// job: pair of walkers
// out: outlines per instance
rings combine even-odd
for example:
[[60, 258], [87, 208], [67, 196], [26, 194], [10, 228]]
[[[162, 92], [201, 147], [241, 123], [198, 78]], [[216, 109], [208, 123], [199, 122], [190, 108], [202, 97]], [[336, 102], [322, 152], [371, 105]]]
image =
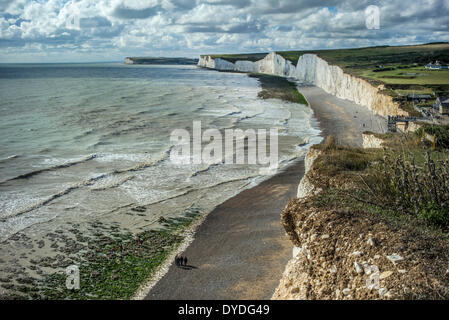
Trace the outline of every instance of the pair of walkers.
[[184, 257], [180, 256], [181, 257], [176, 256], [175, 258], [175, 262], [176, 266], [187, 266], [188, 259], [186, 258], [188, 257]]

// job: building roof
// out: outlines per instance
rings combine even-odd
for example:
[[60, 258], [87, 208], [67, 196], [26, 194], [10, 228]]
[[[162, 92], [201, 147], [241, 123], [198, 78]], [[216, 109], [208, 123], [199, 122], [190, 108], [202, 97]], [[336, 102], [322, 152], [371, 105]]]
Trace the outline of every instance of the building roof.
[[440, 102], [443, 107], [449, 107], [449, 96], [445, 96], [447, 97], [440, 97], [438, 98]]
[[408, 98], [415, 99], [431, 99], [432, 97], [431, 95], [421, 94], [411, 94], [407, 95]]

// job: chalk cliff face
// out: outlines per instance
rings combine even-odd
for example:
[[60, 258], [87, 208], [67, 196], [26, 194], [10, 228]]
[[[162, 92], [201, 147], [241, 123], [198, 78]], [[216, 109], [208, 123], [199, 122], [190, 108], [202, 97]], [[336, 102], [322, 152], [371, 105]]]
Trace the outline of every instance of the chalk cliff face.
[[305, 164], [305, 173], [298, 186], [297, 194], [297, 198], [302, 199], [300, 198], [305, 198], [314, 194], [318, 193], [322, 190], [316, 187], [313, 183], [311, 183], [307, 175], [307, 174], [316, 158], [321, 154], [320, 150], [312, 148], [310, 148], [307, 153], [304, 160]]
[[127, 57], [126, 59], [125, 57], [124, 63], [127, 64], [134, 64], [134, 61], [131, 59]]
[[233, 63], [227, 61], [219, 58], [215, 59], [210, 56], [201, 56], [199, 61], [198, 66], [220, 70], [230, 70], [244, 72], [254, 72], [294, 78], [302, 82], [315, 85], [332, 94], [340, 98], [349, 100], [368, 108], [376, 114], [383, 116], [392, 115], [407, 115], [407, 113], [399, 108], [397, 103], [393, 101], [391, 97], [381, 93], [382, 86], [377, 87], [362, 79], [345, 73], [340, 67], [331, 65], [314, 54], [304, 54], [298, 60], [296, 67], [288, 60], [284, 59], [281, 55], [272, 52], [262, 59], [256, 62], [246, 61], [237, 61]]
[[397, 103], [392, 101], [392, 97], [385, 95], [380, 92], [383, 88], [383, 86], [376, 87], [364, 80], [348, 74], [344, 73], [341, 67], [330, 65], [324, 60], [313, 54], [304, 54], [298, 60], [296, 71], [297, 71], [296, 78], [302, 82], [311, 83], [340, 98], [352, 101], [363, 106], [367, 107], [375, 113], [382, 116], [393, 115], [406, 115], [406, 112], [400, 109]]
[[362, 134], [363, 142], [363, 148], [367, 149], [368, 148], [382, 148], [383, 142], [383, 140], [377, 137], [373, 134], [368, 133], [364, 133]]
[[268, 74], [287, 77], [295, 77], [296, 73], [296, 68], [292, 63], [276, 53], [272, 52], [262, 59], [256, 62], [240, 60], [234, 63], [218, 58], [213, 58], [210, 56], [201, 56], [197, 66], [220, 70], [246, 72], [251, 72]]

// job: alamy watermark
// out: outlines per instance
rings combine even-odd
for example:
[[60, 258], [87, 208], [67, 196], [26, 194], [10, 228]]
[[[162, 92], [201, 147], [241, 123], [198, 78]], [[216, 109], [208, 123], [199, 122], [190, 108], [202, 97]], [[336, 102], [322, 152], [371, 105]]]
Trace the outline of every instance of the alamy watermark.
[[66, 276], [67, 274], [66, 281], [66, 288], [69, 290], [79, 290], [80, 288], [80, 278], [79, 267], [76, 265], [71, 265], [66, 268]]
[[365, 22], [366, 28], [372, 30], [376, 30], [380, 29], [380, 9], [378, 6], [374, 5], [369, 5], [365, 10]]
[[66, 20], [66, 27], [67, 29], [76, 30], [80, 30], [80, 19], [79, 15], [75, 13], [68, 16]]
[[[268, 138], [266, 129], [248, 129], [244, 131], [241, 129], [224, 129], [224, 140], [221, 132], [217, 129], [208, 129], [202, 132], [201, 121], [193, 121], [192, 138], [189, 131], [182, 129], [176, 129], [172, 131], [170, 138], [171, 142], [175, 144], [170, 153], [170, 159], [172, 163], [181, 165], [186, 164], [216, 164], [220, 163], [229, 164], [238, 164], [259, 165], [264, 166], [259, 169], [259, 173], [265, 175], [270, 175], [276, 173], [278, 168], [278, 131], [276, 127], [269, 130], [269, 155], [267, 155], [267, 144]], [[223, 149], [223, 141], [224, 143], [224, 152]]]
[[372, 290], [379, 289], [380, 276], [380, 272], [378, 267], [374, 265], [366, 265], [364, 270], [366, 275], [368, 275], [367, 279], [366, 280], [366, 288]]

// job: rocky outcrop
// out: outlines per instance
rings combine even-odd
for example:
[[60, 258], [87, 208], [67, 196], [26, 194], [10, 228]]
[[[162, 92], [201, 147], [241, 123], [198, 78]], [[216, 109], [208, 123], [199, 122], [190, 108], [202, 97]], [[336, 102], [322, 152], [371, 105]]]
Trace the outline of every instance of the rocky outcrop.
[[371, 133], [364, 133], [362, 134], [363, 142], [363, 148], [367, 149], [370, 148], [382, 148], [383, 140], [377, 137], [376, 136], [375, 134]]
[[396, 125], [397, 131], [405, 133], [414, 132], [422, 127], [422, 125], [415, 122], [398, 122]]
[[268, 74], [292, 78], [302, 82], [315, 85], [332, 94], [340, 98], [349, 100], [368, 108], [378, 115], [384, 116], [391, 115], [408, 115], [405, 111], [399, 108], [399, 104], [393, 101], [392, 97], [382, 93], [383, 86], [374, 86], [367, 81], [346, 73], [339, 67], [334, 65], [330, 65], [324, 60], [314, 54], [305, 54], [299, 57], [297, 64], [294, 66], [291, 61], [287, 60], [277, 53], [273, 52], [268, 54], [265, 58], [255, 62], [249, 61], [237, 61], [233, 63], [220, 58], [216, 58], [206, 55], [201, 56], [197, 66], [219, 70], [259, 73]]
[[298, 186], [297, 198], [301, 199], [317, 193], [321, 191], [321, 189], [317, 187], [312, 183], [310, 181], [307, 174], [316, 158], [321, 154], [321, 151], [312, 147], [308, 151], [305, 157], [305, 173]]

